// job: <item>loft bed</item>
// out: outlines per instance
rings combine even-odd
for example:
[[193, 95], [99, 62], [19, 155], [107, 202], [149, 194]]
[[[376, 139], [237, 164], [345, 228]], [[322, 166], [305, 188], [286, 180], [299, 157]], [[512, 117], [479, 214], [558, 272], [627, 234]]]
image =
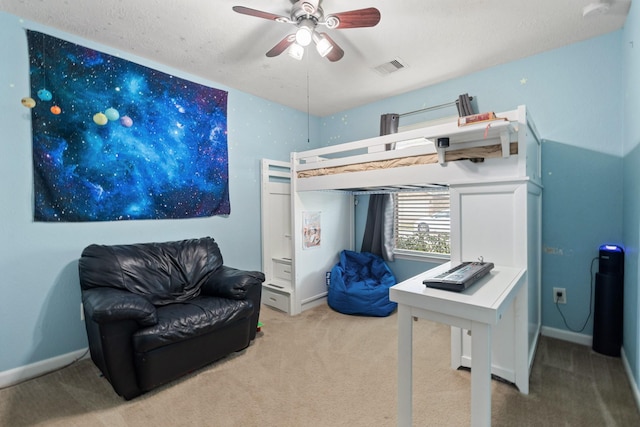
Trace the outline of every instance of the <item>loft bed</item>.
[[[401, 191], [417, 191], [435, 185], [448, 185], [450, 192], [450, 265], [485, 258], [498, 266], [519, 268], [524, 271], [526, 283], [519, 292], [509, 310], [492, 332], [493, 340], [492, 373], [515, 384], [524, 393], [528, 392], [528, 379], [541, 327], [541, 213], [542, 209], [541, 156], [541, 141], [525, 106], [519, 106], [513, 110], [495, 114], [500, 119], [458, 127], [457, 119], [383, 136], [300, 152], [291, 153], [291, 178], [290, 182], [292, 254], [291, 267], [291, 314], [297, 314], [327, 300], [326, 274], [337, 261], [338, 254], [344, 249], [355, 250], [355, 222], [356, 196], [362, 193], [385, 193]], [[459, 327], [451, 327], [451, 367], [471, 367], [471, 343], [468, 334]], [[305, 218], [310, 214], [317, 214], [322, 237], [320, 245], [310, 249], [304, 246]], [[449, 138], [449, 147], [437, 147], [437, 138]]]
[[[339, 190], [355, 192], [361, 191], [382, 192], [407, 190], [435, 184], [447, 184], [525, 177], [540, 183], [540, 140], [532, 120], [528, 116], [525, 105], [513, 110], [496, 114], [497, 119], [458, 127], [457, 120], [383, 136], [295, 153], [291, 154], [292, 177], [295, 182], [295, 191]], [[438, 138], [449, 138], [449, 147], [437, 147]]]

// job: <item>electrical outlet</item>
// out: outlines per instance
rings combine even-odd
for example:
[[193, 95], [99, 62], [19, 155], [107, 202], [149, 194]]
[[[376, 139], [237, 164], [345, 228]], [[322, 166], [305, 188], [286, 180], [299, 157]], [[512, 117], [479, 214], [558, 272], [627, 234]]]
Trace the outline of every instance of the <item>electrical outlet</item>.
[[553, 299], [554, 303], [562, 304], [566, 304], [566, 299], [567, 297], [565, 288], [558, 288], [554, 287], [553, 290]]

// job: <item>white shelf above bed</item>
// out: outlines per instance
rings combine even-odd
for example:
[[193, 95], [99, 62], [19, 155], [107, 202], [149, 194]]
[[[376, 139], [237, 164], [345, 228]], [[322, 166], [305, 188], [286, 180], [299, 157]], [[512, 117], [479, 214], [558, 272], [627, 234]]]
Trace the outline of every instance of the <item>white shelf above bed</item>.
[[[448, 137], [451, 145], [448, 150], [460, 148], [456, 146], [461, 144], [479, 146], [494, 144], [499, 141], [503, 145], [508, 157], [508, 146], [511, 137], [518, 129], [510, 122], [503, 119], [489, 122], [481, 123], [459, 127], [456, 122], [449, 123], [406, 131], [404, 132], [321, 148], [298, 153], [299, 164], [297, 170], [302, 171], [318, 168], [320, 163], [324, 168], [365, 161], [384, 160], [416, 155], [434, 153], [439, 152], [435, 145], [438, 138]], [[385, 150], [386, 146], [395, 143], [408, 141], [415, 142], [419, 140], [425, 141], [422, 145], [412, 143], [410, 147], [400, 150]], [[444, 148], [439, 150], [445, 152]]]
[[509, 145], [513, 136], [516, 132], [514, 125], [508, 121], [504, 120], [496, 121], [484, 122], [457, 128], [458, 132], [447, 135], [439, 136], [436, 138], [448, 137], [450, 145], [448, 148], [440, 148], [436, 146], [436, 150], [438, 154], [438, 161], [441, 165], [446, 163], [445, 154], [447, 150], [457, 149], [456, 145], [464, 144], [466, 148], [480, 146], [485, 146], [499, 141], [501, 147], [502, 157], [509, 157], [510, 153]]

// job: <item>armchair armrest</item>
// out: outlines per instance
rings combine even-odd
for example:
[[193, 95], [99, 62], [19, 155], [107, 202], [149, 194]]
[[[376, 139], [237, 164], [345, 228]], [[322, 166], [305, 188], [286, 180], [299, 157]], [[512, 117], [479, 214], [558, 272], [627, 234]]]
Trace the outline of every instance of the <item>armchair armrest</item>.
[[141, 295], [134, 294], [123, 290], [111, 288], [93, 288], [82, 291], [82, 296], [83, 304], [86, 317], [97, 323], [104, 323], [115, 322], [125, 320], [131, 320], [135, 321], [142, 326], [149, 326], [157, 324], [157, 318], [156, 309], [154, 305]]
[[247, 271], [237, 269], [223, 265], [211, 274], [201, 289], [203, 294], [219, 296], [232, 299], [246, 299], [248, 293], [252, 287], [261, 286], [265, 279], [264, 273], [257, 271]]

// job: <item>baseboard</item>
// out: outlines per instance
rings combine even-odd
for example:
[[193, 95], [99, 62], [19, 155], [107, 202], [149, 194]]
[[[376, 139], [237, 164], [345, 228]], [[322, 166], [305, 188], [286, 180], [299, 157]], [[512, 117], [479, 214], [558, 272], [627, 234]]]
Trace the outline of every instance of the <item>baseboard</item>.
[[542, 326], [541, 331], [541, 335], [562, 340], [590, 347], [592, 346], [592, 336], [573, 332], [561, 329], [552, 328], [544, 326]]
[[640, 411], [640, 389], [634, 378], [633, 373], [630, 366], [624, 350], [624, 345], [621, 352], [622, 362], [629, 381], [630, 386], [631, 386], [635, 401], [638, 408]]
[[76, 351], [37, 362], [27, 365], [1, 372], [0, 373], [0, 388], [8, 387], [53, 371], [64, 367], [82, 359], [90, 357], [87, 347]]
[[301, 302], [301, 311], [305, 311], [307, 310], [327, 303], [327, 291], [317, 295], [306, 299]]

